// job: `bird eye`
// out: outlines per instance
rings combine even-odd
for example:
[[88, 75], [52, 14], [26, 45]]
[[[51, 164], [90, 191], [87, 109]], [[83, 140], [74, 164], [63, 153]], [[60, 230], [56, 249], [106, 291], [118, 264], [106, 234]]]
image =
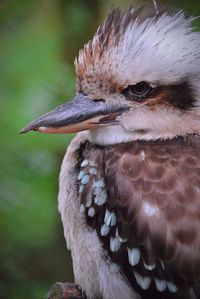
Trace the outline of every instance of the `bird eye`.
[[145, 99], [146, 96], [151, 92], [152, 88], [149, 83], [148, 83], [144, 81], [139, 83], [138, 83], [134, 85], [130, 85], [126, 88], [123, 90], [123, 94], [125, 95], [128, 100], [132, 100]]

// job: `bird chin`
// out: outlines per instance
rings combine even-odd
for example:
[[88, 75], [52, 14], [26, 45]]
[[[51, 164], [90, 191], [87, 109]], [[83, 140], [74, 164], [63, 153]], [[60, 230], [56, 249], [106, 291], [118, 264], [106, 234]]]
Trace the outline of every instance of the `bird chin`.
[[128, 142], [135, 140], [135, 136], [133, 132], [127, 131], [119, 124], [114, 124], [116, 125], [112, 125], [104, 127], [100, 127], [96, 129], [87, 131], [87, 139], [91, 142], [100, 145], [106, 145], [117, 144], [121, 143]]

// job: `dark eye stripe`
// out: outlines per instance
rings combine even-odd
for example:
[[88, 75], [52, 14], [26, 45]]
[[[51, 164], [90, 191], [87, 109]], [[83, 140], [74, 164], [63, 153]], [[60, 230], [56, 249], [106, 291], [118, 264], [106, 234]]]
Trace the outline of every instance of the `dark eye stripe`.
[[[195, 106], [195, 96], [191, 85], [186, 81], [182, 81], [175, 84], [161, 85], [156, 87], [152, 87], [149, 83], [145, 82], [141, 82], [135, 85], [130, 85], [122, 91], [127, 100], [131, 101], [140, 102], [147, 101], [147, 103], [151, 104], [151, 101], [157, 98], [162, 98], [162, 104], [167, 104], [173, 107], [178, 108], [183, 111], [184, 110], [190, 109]], [[159, 106], [161, 103], [159, 99]]]
[[192, 86], [187, 82], [184, 81], [177, 84], [165, 86], [158, 88], [158, 93], [161, 88], [162, 88], [162, 91], [167, 95], [164, 97], [164, 101], [165, 101], [170, 105], [176, 108], [178, 108], [182, 110], [187, 110], [193, 108], [195, 105], [195, 97]]

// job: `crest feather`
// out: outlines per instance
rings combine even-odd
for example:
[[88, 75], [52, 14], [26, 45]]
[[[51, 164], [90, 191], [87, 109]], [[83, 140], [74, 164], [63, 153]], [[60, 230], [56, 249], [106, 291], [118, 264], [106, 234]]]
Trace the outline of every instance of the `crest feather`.
[[128, 84], [134, 84], [145, 80], [152, 83], [172, 84], [187, 77], [199, 77], [200, 61], [200, 55], [199, 51], [200, 45], [200, 32], [194, 32], [191, 24], [194, 18], [190, 17], [186, 17], [182, 11], [176, 12], [171, 12], [165, 9], [158, 13], [144, 5], [134, 9], [131, 6], [128, 11], [123, 12], [118, 8], [114, 8], [108, 15], [103, 23], [98, 29], [92, 40], [88, 42], [80, 52], [78, 57], [75, 62], [77, 77], [77, 86], [80, 91], [83, 78], [90, 83], [99, 82], [103, 80], [115, 81], [115, 86], [125, 86]]

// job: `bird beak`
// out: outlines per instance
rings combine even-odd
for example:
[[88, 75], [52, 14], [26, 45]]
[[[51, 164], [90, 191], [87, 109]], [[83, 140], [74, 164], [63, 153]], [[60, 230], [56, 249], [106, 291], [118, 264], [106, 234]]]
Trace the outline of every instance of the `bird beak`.
[[117, 116], [126, 111], [131, 107], [127, 106], [121, 106], [118, 104], [109, 104], [102, 100], [97, 100], [97, 101], [89, 99], [88, 97], [82, 94], [79, 94], [70, 101], [63, 104], [32, 122], [20, 131], [20, 133], [25, 133], [31, 130], [36, 131], [47, 133], [72, 133], [81, 131], [94, 129], [102, 126], [106, 126], [110, 125], [117, 124]]

